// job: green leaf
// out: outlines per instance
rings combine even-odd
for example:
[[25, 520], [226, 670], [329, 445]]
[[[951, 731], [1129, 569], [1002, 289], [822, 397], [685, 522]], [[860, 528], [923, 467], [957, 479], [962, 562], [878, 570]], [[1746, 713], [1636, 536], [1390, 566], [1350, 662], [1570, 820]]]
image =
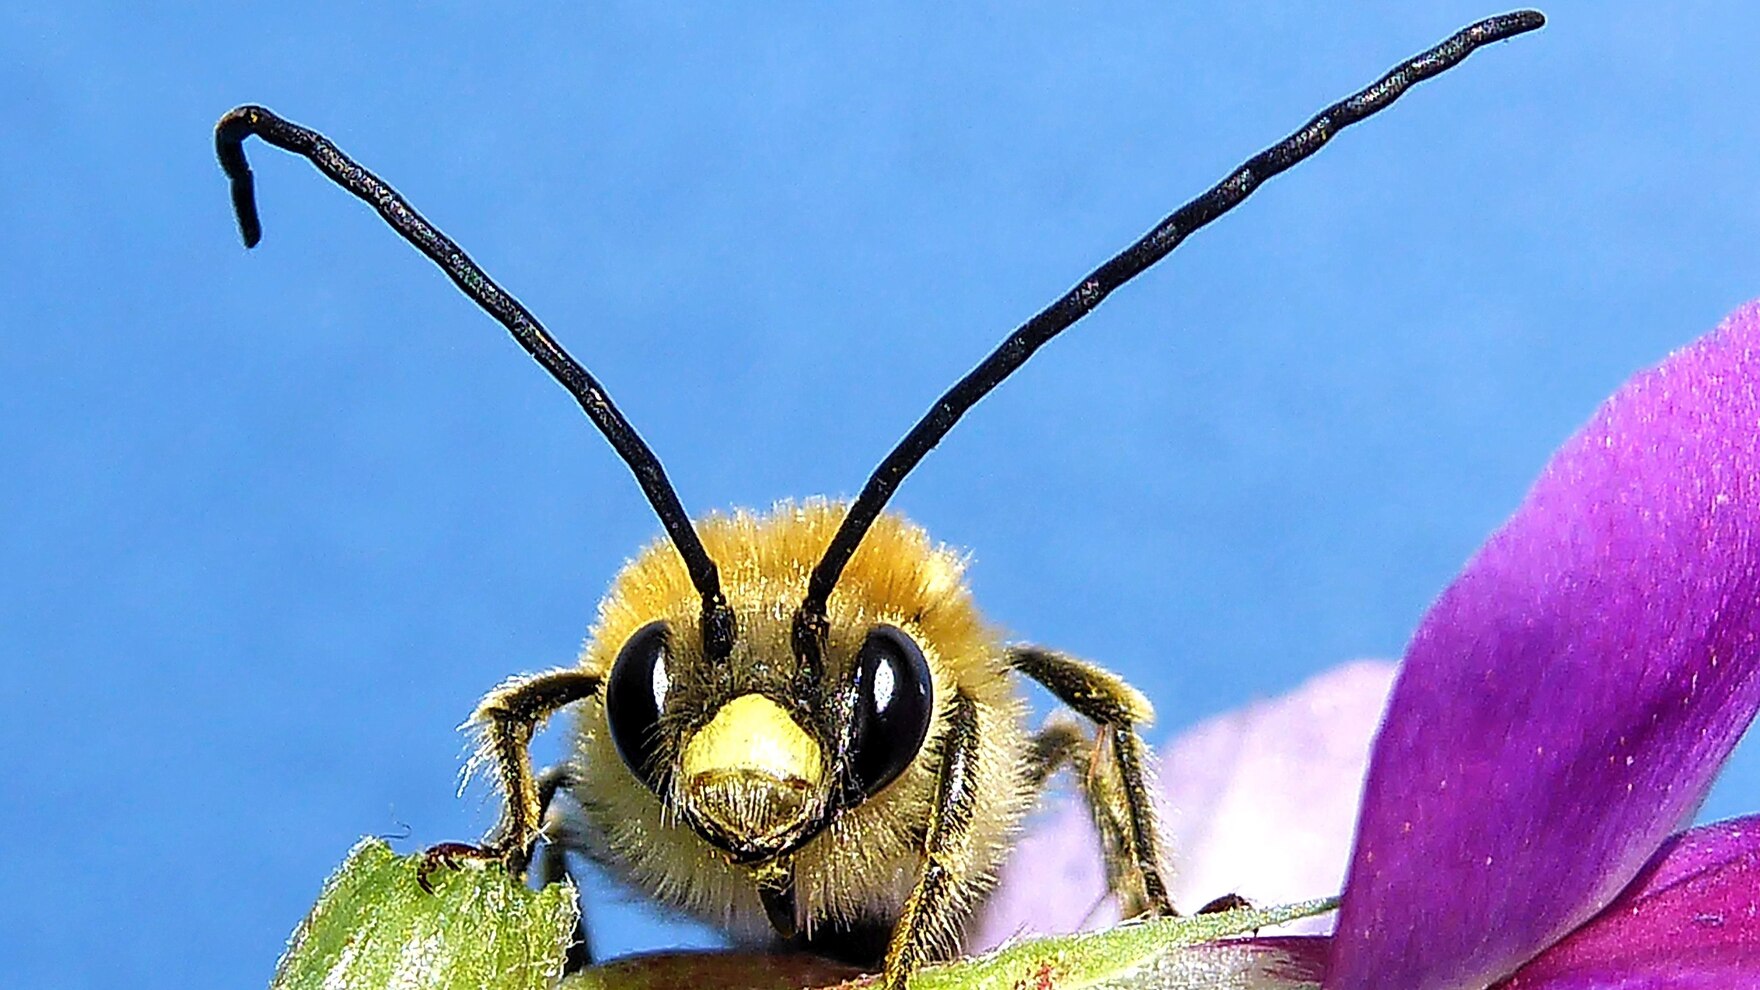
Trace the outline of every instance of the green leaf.
[[549, 990], [559, 980], [578, 911], [574, 888], [559, 884], [534, 892], [496, 866], [470, 863], [458, 869], [439, 869], [430, 876], [433, 895], [420, 888], [415, 877], [421, 856], [396, 857], [382, 840], [366, 839], [355, 846], [339, 870], [328, 880], [312, 910], [294, 932], [278, 967], [270, 990], [452, 990]]

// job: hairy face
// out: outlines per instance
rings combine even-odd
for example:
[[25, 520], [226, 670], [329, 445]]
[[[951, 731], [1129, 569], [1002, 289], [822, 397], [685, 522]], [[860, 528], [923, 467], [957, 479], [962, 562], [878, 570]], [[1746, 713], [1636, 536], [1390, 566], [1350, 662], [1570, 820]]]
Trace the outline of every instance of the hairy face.
[[683, 566], [667, 544], [657, 544], [631, 562], [613, 583], [583, 657], [583, 667], [606, 678], [605, 695], [580, 713], [575, 796], [586, 812], [590, 835], [575, 844], [660, 898], [734, 929], [773, 912], [755, 898], [768, 871], [788, 871], [797, 886], [802, 919], [887, 914], [907, 895], [936, 788], [936, 759], [956, 691], [980, 700], [985, 742], [996, 750], [985, 764], [995, 802], [983, 812], [982, 860], [1000, 848], [1027, 803], [1016, 780], [1025, 744], [1024, 711], [1004, 664], [1000, 639], [980, 618], [962, 581], [962, 559], [895, 515], [882, 516], [831, 596], [826, 647], [817, 679], [804, 681], [791, 645], [790, 624], [812, 566], [841, 518], [842, 506], [815, 502], [709, 519], [701, 528], [716, 557], [739, 630], [725, 662], [705, 659], [699, 615]]

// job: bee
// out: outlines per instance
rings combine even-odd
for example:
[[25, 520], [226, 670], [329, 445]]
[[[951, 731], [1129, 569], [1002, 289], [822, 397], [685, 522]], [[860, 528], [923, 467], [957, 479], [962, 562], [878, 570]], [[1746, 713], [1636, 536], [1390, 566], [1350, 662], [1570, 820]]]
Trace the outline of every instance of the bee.
[[[569, 392], [631, 470], [665, 531], [613, 580], [577, 666], [510, 678], [488, 693], [468, 720], [481, 740], [476, 757], [505, 797], [497, 826], [477, 845], [446, 843], [428, 850], [425, 872], [477, 858], [525, 872], [542, 838], [546, 878], [563, 874], [561, 852], [580, 851], [632, 886], [746, 940], [764, 940], [882, 969], [884, 986], [899, 989], [920, 966], [956, 951], [965, 921], [985, 895], [1023, 820], [1055, 771], [1074, 764], [1101, 838], [1110, 886], [1128, 916], [1173, 914], [1140, 728], [1153, 718], [1145, 696], [1099, 665], [1054, 649], [1011, 643], [978, 612], [962, 573], [963, 558], [885, 507], [902, 480], [975, 404], [1048, 342], [1271, 177], [1313, 154], [1340, 130], [1385, 108], [1416, 83], [1457, 65], [1478, 47], [1539, 28], [1542, 15], [1524, 10], [1483, 20], [1396, 67], [1371, 86], [1335, 104], [1179, 209], [1024, 324], [934, 403], [847, 503], [814, 500], [691, 520], [656, 457], [595, 378], [515, 299], [397, 193], [319, 134], [250, 104], [227, 113], [216, 127], [216, 147], [247, 248], [262, 236], [244, 141], [252, 136], [307, 159], [335, 183], [376, 208], [390, 227], [438, 265]], [[535, 731], [565, 708], [576, 714], [572, 749], [559, 767], [537, 774], [527, 752]], [[1032, 733], [1017, 678], [1038, 682], [1087, 724], [1058, 720]], [[552, 815], [562, 792], [578, 812]], [[574, 960], [590, 958], [582, 934]]]

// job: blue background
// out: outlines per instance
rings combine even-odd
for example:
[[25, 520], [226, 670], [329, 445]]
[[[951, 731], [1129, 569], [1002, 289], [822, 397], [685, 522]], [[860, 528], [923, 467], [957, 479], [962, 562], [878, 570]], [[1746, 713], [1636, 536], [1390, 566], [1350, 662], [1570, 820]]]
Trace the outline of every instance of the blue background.
[[[657, 527], [627, 472], [566, 398], [432, 268], [303, 162], [252, 143], [267, 235], [255, 254], [240, 249], [210, 141], [213, 121], [233, 104], [256, 100], [328, 133], [458, 239], [596, 371], [660, 453], [693, 510], [852, 491], [911, 421], [1009, 329], [1172, 208], [1336, 98], [1493, 7], [1480, 2], [1048, 5], [831, 13], [809, 4], [751, 12], [674, 5], [496, 13], [495, 4], [246, 11], [232, 4], [149, 12], [71, 4], [0, 12], [0, 301], [0, 511], [1, 724], [0, 985], [258, 986], [325, 875], [360, 833], [406, 834], [405, 848], [477, 834], [493, 816], [480, 791], [454, 799], [462, 716], [504, 674], [568, 661], [611, 574]], [[1760, 130], [1754, 117], [1760, 13], [1750, 3], [1561, 3], [1544, 33], [1478, 55], [1280, 179], [1039, 356], [928, 458], [894, 503], [946, 541], [973, 549], [976, 592], [1008, 630], [1109, 662], [1152, 695], [1165, 734], [1355, 657], [1396, 655], [1426, 604], [1520, 497], [1547, 456], [1619, 382], [1760, 292]], [[616, 953], [711, 937], [662, 923], [599, 884], [590, 905], [601, 949]], [[1739, 752], [1706, 815], [1754, 809], [1760, 750]]]

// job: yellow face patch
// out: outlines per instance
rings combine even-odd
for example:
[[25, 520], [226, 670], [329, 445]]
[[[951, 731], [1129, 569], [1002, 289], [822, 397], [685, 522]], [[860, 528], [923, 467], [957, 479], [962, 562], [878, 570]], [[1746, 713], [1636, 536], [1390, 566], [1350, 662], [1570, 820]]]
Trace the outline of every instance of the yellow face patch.
[[799, 782], [815, 787], [823, 777], [823, 755], [817, 743], [776, 703], [762, 694], [744, 694], [723, 705], [708, 724], [693, 734], [684, 751], [680, 765], [686, 779], [712, 774], [732, 772], [762, 773], [779, 781]]

